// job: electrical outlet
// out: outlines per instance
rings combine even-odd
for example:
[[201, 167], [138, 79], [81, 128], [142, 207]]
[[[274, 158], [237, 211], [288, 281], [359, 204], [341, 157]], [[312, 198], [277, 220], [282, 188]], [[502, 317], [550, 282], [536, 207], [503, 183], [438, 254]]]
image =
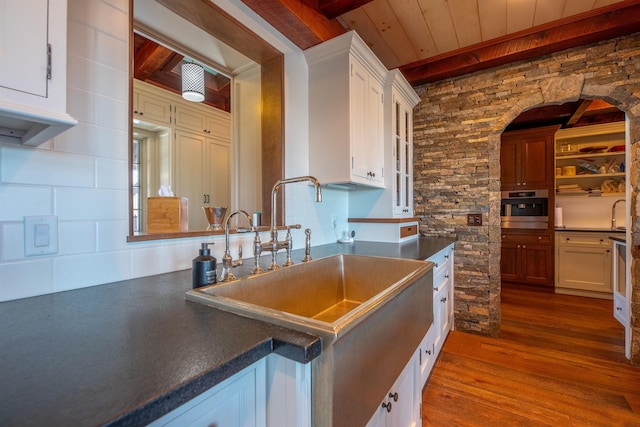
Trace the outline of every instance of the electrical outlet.
[[470, 226], [481, 226], [482, 224], [482, 214], [478, 213], [474, 213], [476, 214], [467, 214], [467, 225]]

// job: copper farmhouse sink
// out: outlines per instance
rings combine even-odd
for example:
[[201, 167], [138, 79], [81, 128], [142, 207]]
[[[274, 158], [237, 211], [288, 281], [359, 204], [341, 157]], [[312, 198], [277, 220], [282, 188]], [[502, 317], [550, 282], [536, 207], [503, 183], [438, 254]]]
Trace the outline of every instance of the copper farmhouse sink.
[[432, 322], [432, 263], [423, 261], [341, 254], [222, 284], [187, 291], [187, 298], [227, 311], [316, 335], [322, 338], [322, 354], [312, 361], [312, 402], [314, 426], [344, 426], [365, 425], [418, 346]]

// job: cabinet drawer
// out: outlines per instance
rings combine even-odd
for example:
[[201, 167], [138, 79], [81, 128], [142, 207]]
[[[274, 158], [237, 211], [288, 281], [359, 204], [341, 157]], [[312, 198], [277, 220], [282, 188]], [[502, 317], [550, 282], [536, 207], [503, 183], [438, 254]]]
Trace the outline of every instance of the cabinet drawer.
[[409, 226], [404, 226], [400, 227], [400, 238], [403, 238], [415, 235], [418, 233], [418, 226], [416, 225], [407, 225]]
[[628, 317], [626, 300], [619, 295], [614, 293], [613, 306], [614, 311], [613, 314], [616, 319], [624, 326], [627, 327], [628, 325]]
[[608, 247], [606, 248], [612, 247], [612, 240], [606, 235], [602, 234], [568, 233], [557, 233], [557, 243], [563, 245], [574, 245], [589, 246]]
[[549, 234], [522, 234], [506, 233], [502, 233], [502, 243], [515, 243], [524, 244], [547, 243], [552, 243], [552, 236]]

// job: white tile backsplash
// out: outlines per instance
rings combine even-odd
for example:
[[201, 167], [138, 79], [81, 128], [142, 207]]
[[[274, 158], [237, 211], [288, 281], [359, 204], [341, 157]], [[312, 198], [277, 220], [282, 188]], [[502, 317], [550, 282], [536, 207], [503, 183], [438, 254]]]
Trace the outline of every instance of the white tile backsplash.
[[38, 258], [26, 262], [4, 263], [0, 264], [0, 301], [4, 301], [22, 298], [54, 292], [52, 276], [52, 258]]
[[61, 221], [74, 220], [128, 220], [128, 191], [124, 190], [116, 190], [59, 188], [55, 190], [56, 206], [55, 213]]
[[118, 251], [116, 252], [109, 252], [70, 256], [60, 256], [53, 258], [53, 276], [54, 280], [53, 287], [56, 292], [123, 280], [130, 278], [132, 269], [131, 264], [131, 254], [127, 251]]
[[0, 236], [2, 240], [0, 248], [0, 262], [7, 262], [21, 260], [25, 259], [24, 252], [24, 228], [23, 223], [4, 223], [0, 225]]
[[45, 181], [49, 186], [95, 187], [95, 170], [94, 159], [90, 157], [68, 155], [47, 150], [37, 150], [16, 146], [6, 146], [1, 148], [5, 153], [3, 157], [7, 161], [3, 166], [3, 173], [2, 182], [10, 182], [16, 184], [39, 184]]
[[0, 184], [0, 221], [23, 221], [23, 216], [40, 215], [49, 215], [54, 213], [53, 208], [53, 192], [51, 188], [5, 184]]
[[97, 157], [96, 162], [97, 180], [96, 178], [97, 188], [112, 189], [123, 190], [128, 191], [128, 187], [129, 183], [128, 178], [129, 170], [128, 161], [124, 160], [118, 160], [98, 158]]
[[96, 223], [93, 221], [58, 221], [58, 233], [59, 237], [58, 246], [59, 255], [70, 255], [92, 253], [96, 252], [97, 240]]

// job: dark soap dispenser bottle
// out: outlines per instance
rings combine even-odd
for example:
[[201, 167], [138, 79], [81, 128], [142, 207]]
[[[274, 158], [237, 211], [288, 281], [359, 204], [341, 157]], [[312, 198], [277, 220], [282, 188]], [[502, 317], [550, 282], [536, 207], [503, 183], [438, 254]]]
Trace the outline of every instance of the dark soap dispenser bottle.
[[202, 243], [202, 247], [199, 251], [199, 255], [192, 262], [192, 267], [193, 289], [217, 283], [217, 262], [216, 258], [210, 255], [210, 251], [208, 247], [208, 243]]

